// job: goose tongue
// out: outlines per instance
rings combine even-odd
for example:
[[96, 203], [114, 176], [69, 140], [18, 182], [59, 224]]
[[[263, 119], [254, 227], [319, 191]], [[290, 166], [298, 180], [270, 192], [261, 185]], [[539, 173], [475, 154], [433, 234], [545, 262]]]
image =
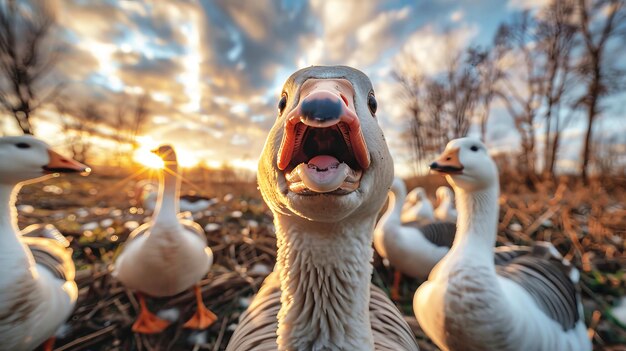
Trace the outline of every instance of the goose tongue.
[[302, 184], [308, 190], [319, 193], [325, 193], [334, 191], [340, 188], [353, 172], [348, 165], [337, 160], [335, 157], [327, 155], [318, 155], [307, 162], [299, 165], [289, 174], [288, 178], [293, 182], [294, 190], [298, 189], [303, 191]]
[[318, 155], [307, 162], [301, 173], [302, 180], [305, 186], [313, 191], [321, 193], [330, 192], [336, 190], [342, 185], [349, 173], [350, 169], [347, 164], [339, 162], [335, 157], [326, 155]]

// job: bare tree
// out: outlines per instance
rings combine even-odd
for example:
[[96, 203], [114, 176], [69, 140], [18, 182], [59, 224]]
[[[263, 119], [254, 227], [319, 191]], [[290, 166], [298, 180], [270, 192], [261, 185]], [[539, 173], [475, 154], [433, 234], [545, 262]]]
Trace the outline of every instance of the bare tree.
[[466, 136], [469, 130], [476, 105], [479, 97], [480, 87], [480, 81], [475, 67], [468, 63], [471, 61], [463, 61], [463, 63], [456, 63], [450, 66], [447, 73], [446, 88], [446, 94], [450, 127], [451, 138], [454, 139]]
[[496, 94], [495, 89], [497, 83], [503, 77], [503, 73], [499, 66], [502, 58], [505, 52], [501, 38], [501, 33], [499, 32], [495, 35], [493, 47], [483, 49], [476, 47], [470, 47], [468, 50], [468, 61], [477, 71], [479, 79], [479, 83], [477, 100], [478, 114], [481, 138], [484, 141], [486, 141], [487, 129], [487, 124], [489, 119], [491, 108], [491, 104]]
[[[542, 89], [544, 104], [545, 133], [544, 138], [544, 162], [543, 173], [545, 178], [550, 176], [554, 177], [554, 172], [561, 130], [567, 125], [567, 121], [561, 121], [561, 105], [564, 95], [571, 89], [573, 81], [572, 76], [572, 51], [575, 46], [575, 37], [577, 30], [574, 22], [575, 6], [573, 0], [552, 0], [541, 12], [537, 22], [536, 51], [540, 58], [541, 71], [545, 72]], [[572, 116], [571, 112], [568, 118]]]
[[[503, 37], [508, 41], [507, 45], [511, 49], [508, 54], [517, 59], [521, 59], [521, 64], [517, 69], [507, 72], [500, 81], [498, 85], [497, 94], [504, 102], [506, 108], [513, 120], [521, 139], [521, 152], [519, 165], [529, 184], [536, 183], [536, 150], [535, 146], [536, 130], [535, 122], [541, 104], [544, 73], [539, 64], [535, 47], [530, 44], [536, 40], [533, 33], [534, 21], [527, 11], [518, 16], [512, 24], [502, 25], [499, 31]], [[516, 78], [520, 82], [513, 82]], [[514, 77], [511, 73], [519, 75]]]
[[143, 131], [150, 115], [149, 104], [151, 100], [149, 93], [145, 93], [137, 97], [132, 115], [130, 126], [130, 134], [129, 136], [133, 147], [133, 151], [137, 149], [138, 146], [136, 140], [137, 138]]
[[[118, 163], [121, 164], [124, 158], [130, 159], [139, 146], [137, 142], [137, 138], [143, 131], [150, 115], [149, 104], [151, 100], [149, 94], [148, 93], [137, 96], [133, 106], [124, 102], [129, 98], [126, 96], [121, 96], [116, 106], [115, 113], [112, 126], [116, 131], [114, 138], [118, 145]], [[129, 145], [131, 149], [127, 152], [123, 151], [124, 147]]]
[[[591, 155], [593, 124], [601, 110], [600, 103], [605, 96], [615, 91], [616, 82], [624, 75], [609, 58], [611, 48], [608, 44], [610, 39], [620, 34], [623, 35], [626, 25], [626, 11], [625, 0], [578, 0], [578, 18], [584, 44], [585, 52], [580, 67], [580, 72], [587, 82], [586, 91], [580, 102], [587, 107], [587, 127], [582, 154], [581, 175], [584, 182], [588, 182], [588, 167]], [[619, 45], [614, 48], [623, 54], [625, 46]]]
[[419, 170], [444, 148], [449, 139], [467, 135], [470, 127], [479, 96], [480, 88], [480, 77], [475, 67], [469, 59], [469, 53], [458, 49], [441, 73], [427, 78], [420, 69], [421, 65], [416, 57], [405, 53], [401, 60], [402, 64], [398, 64], [393, 76], [400, 85], [408, 117], [408, 129], [405, 135], [410, 144], [413, 156], [415, 174], [419, 174]]
[[420, 66], [415, 57], [405, 54], [403, 57], [403, 67], [397, 69], [392, 72], [394, 79], [400, 84], [403, 102], [407, 111], [409, 122], [409, 127], [404, 136], [408, 141], [410, 145], [410, 149], [413, 155], [414, 174], [419, 174], [419, 163], [424, 159], [423, 152], [423, 140], [420, 136], [422, 125], [422, 115], [421, 96], [423, 93], [424, 76], [418, 68]]
[[44, 2], [38, 2], [29, 6], [34, 14], [25, 16], [14, 0], [8, 0], [0, 3], [0, 75], [4, 80], [0, 94], [0, 106], [13, 115], [22, 131], [26, 134], [32, 134], [31, 115], [43, 102], [55, 95], [61, 85], [56, 86], [46, 98], [39, 99], [37, 85], [53, 67], [56, 60], [54, 56], [44, 51], [44, 44], [54, 23], [54, 19], [50, 11], [45, 7]]
[[90, 152], [93, 144], [90, 139], [95, 135], [101, 135], [98, 131], [99, 124], [104, 120], [103, 115], [100, 109], [95, 102], [90, 101], [71, 109], [65, 99], [59, 99], [55, 104], [60, 120], [61, 128], [66, 140], [67, 147], [73, 158], [81, 162], [87, 162], [90, 156]]

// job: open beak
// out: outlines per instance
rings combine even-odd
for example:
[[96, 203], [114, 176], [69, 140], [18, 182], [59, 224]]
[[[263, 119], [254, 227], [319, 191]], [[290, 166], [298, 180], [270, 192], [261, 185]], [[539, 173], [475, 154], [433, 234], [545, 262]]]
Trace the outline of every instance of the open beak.
[[81, 163], [70, 158], [66, 158], [52, 150], [48, 149], [49, 161], [47, 165], [43, 166], [44, 171], [47, 173], [83, 173], [87, 174], [91, 172], [91, 169], [87, 166]]
[[459, 159], [459, 148], [453, 148], [444, 151], [437, 160], [430, 164], [430, 170], [440, 173], [447, 174], [462, 174], [464, 168]]
[[[286, 115], [283, 138], [278, 152], [277, 167], [284, 172], [290, 191], [304, 195], [311, 194], [330, 193], [344, 195], [357, 189], [364, 171], [368, 169], [371, 162], [369, 152], [357, 113], [352, 101], [354, 101], [354, 90], [350, 82], [341, 79], [321, 79], [312, 83], [297, 106]], [[349, 85], [349, 89], [334, 89], [333, 86]]]

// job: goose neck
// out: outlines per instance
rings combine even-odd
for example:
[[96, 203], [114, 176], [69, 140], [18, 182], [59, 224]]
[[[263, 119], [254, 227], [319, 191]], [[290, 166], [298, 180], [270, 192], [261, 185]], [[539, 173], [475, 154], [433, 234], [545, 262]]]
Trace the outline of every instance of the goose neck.
[[401, 223], [401, 218], [402, 210], [406, 196], [406, 190], [401, 186], [395, 186], [395, 183], [390, 190], [388, 194], [388, 207], [384, 214], [385, 218], [381, 218], [381, 222], [384, 222], [383, 219], [387, 221], [392, 221], [395, 223]]
[[0, 209], [0, 233], [15, 233], [19, 231], [17, 224], [17, 212], [15, 205], [16, 200], [19, 189], [19, 185], [15, 186], [7, 184], [0, 184], [0, 206], [2, 206]]
[[374, 218], [361, 218], [357, 221], [343, 221], [339, 223], [322, 223], [309, 221], [300, 217], [277, 215], [275, 221], [277, 232], [278, 249], [277, 268], [280, 276], [282, 293], [281, 298], [282, 305], [278, 317], [278, 342], [280, 350], [329, 349], [348, 349], [373, 350], [373, 340], [369, 317], [370, 282], [372, 270], [372, 232], [374, 225]]
[[[34, 281], [32, 280], [34, 271], [32, 268], [33, 263], [31, 255], [27, 252], [27, 248], [22, 244], [17, 223], [17, 211], [15, 207], [16, 198], [20, 185], [15, 186], [4, 184], [0, 184], [0, 218], [0, 286], [14, 286], [16, 281], [22, 281], [23, 287], [28, 294], [35, 293], [36, 288], [32, 285]], [[0, 301], [11, 298], [11, 289], [4, 289], [0, 295]], [[0, 306], [0, 313], [2, 313], [2, 306]]]
[[159, 190], [156, 207], [155, 222], [165, 222], [178, 223], [177, 215], [179, 211], [179, 198], [181, 183], [178, 173], [178, 167], [176, 163], [167, 162], [165, 168], [163, 169], [159, 178]]
[[491, 253], [496, 240], [498, 216], [499, 207], [498, 202], [498, 186], [496, 185], [481, 190], [473, 191], [466, 191], [462, 189], [456, 189], [456, 204], [458, 213], [457, 228], [457, 233], [454, 244], [465, 242], [469, 240], [473, 244], [483, 247]]

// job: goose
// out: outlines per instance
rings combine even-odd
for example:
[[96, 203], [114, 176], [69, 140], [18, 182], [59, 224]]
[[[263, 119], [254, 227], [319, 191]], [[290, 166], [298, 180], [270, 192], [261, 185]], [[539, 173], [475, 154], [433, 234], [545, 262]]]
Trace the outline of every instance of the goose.
[[162, 145], [154, 152], [164, 160], [165, 165], [159, 175], [159, 195], [155, 210], [150, 221], [140, 226], [132, 232], [115, 262], [113, 276], [128, 288], [137, 291], [140, 305], [140, 313], [132, 328], [133, 332], [149, 334], [162, 332], [170, 323], [158, 317], [148, 310], [145, 301], [145, 295], [156, 297], [166, 297], [175, 295], [193, 287], [196, 298], [197, 309], [194, 315], [183, 326], [194, 329], [204, 329], [211, 325], [217, 318], [203, 303], [200, 289], [197, 283], [208, 273], [213, 261], [212, 251], [207, 245], [207, 238], [201, 227], [191, 220], [178, 218], [179, 204], [180, 180], [176, 155], [174, 149], [168, 145]]
[[15, 202], [20, 188], [24, 184], [44, 180], [48, 174], [66, 172], [90, 172], [89, 168], [81, 163], [62, 156], [54, 151], [44, 142], [31, 136], [9, 136], [0, 138], [0, 207], [0, 351], [31, 350], [45, 342], [44, 349], [51, 350], [54, 342], [53, 335], [70, 315], [74, 308], [78, 293], [77, 286], [74, 281], [75, 267], [66, 243], [56, 238], [50, 238], [31, 232], [35, 227], [28, 231], [31, 235], [24, 237], [17, 227], [17, 213]]
[[[414, 221], [410, 224], [401, 222], [402, 205], [406, 194], [406, 188], [402, 179], [394, 178], [389, 194], [389, 205], [377, 224], [374, 233], [374, 246], [379, 255], [388, 260], [390, 265], [400, 272], [411, 277], [422, 279], [426, 279], [431, 270], [448, 251], [452, 244], [456, 230], [455, 224], [449, 223], [433, 223], [423, 226], [417, 226]], [[394, 292], [399, 282], [399, 277], [395, 276], [394, 285]]]
[[576, 285], [578, 273], [549, 242], [537, 242], [528, 250], [511, 250], [497, 268], [494, 258], [498, 213], [499, 182], [497, 169], [484, 144], [475, 138], [463, 138], [450, 141], [439, 159], [431, 164], [431, 170], [444, 175], [455, 191], [458, 213], [458, 230], [452, 247], [448, 253], [434, 268], [427, 281], [419, 287], [414, 296], [413, 309], [420, 325], [427, 335], [443, 350], [591, 350]]
[[417, 350], [418, 346], [409, 327], [397, 309], [385, 294], [370, 283], [373, 266], [372, 234], [377, 214], [382, 206], [393, 177], [393, 162], [375, 115], [377, 103], [369, 78], [362, 72], [346, 66], [312, 66], [295, 72], [286, 82], [278, 105], [278, 117], [267, 138], [258, 166], [258, 182], [263, 198], [273, 212], [277, 238], [278, 254], [275, 271], [267, 277], [257, 295], [244, 313], [226, 350]]
[[403, 223], [409, 223], [414, 222], [419, 225], [423, 225], [431, 223], [435, 221], [433, 206], [431, 202], [427, 197], [425, 189], [421, 187], [417, 187], [410, 191], [408, 195], [406, 195], [406, 200], [403, 206], [401, 219]]
[[454, 192], [450, 188], [445, 186], [442, 186], [436, 189], [436, 197], [439, 204], [434, 212], [434, 216], [436, 220], [443, 222], [447, 222], [456, 223], [457, 217], [457, 212], [454, 206]]

